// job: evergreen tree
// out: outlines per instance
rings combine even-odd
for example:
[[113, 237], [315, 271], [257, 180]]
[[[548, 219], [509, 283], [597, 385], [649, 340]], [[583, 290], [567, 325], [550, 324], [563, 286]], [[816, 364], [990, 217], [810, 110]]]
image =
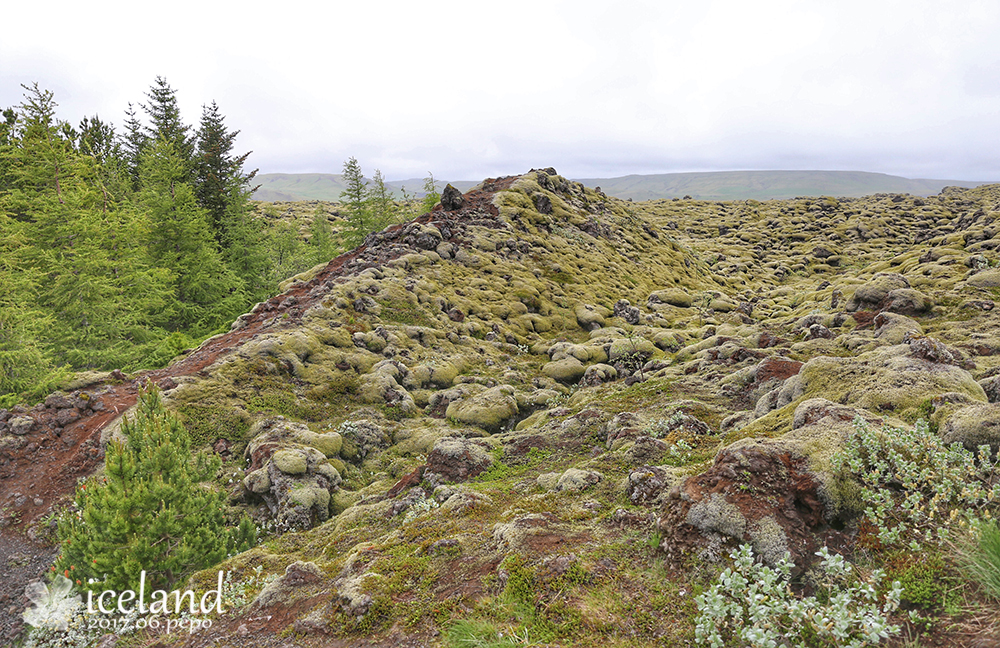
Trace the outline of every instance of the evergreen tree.
[[[243, 166], [250, 153], [237, 156], [231, 155], [235, 140], [240, 131], [229, 131], [224, 124], [224, 118], [214, 101], [208, 106], [204, 106], [200, 126], [197, 132], [197, 143], [195, 165], [195, 187], [199, 203], [210, 215], [213, 231], [219, 244], [223, 244], [227, 237], [227, 217], [237, 201], [248, 202], [252, 190], [249, 185], [258, 170], [244, 173]], [[243, 189], [234, 193], [233, 189]]]
[[360, 166], [354, 157], [350, 157], [344, 164], [343, 175], [345, 190], [340, 193], [340, 198], [346, 214], [350, 231], [348, 235], [350, 245], [360, 244], [369, 232], [367, 228], [370, 219], [368, 197], [368, 183], [364, 178]]
[[146, 591], [171, 590], [185, 575], [220, 562], [230, 551], [252, 547], [255, 534], [252, 524], [245, 520], [238, 529], [226, 528], [224, 512], [226, 493], [203, 487], [201, 483], [212, 479], [221, 464], [216, 456], [192, 455], [189, 435], [176, 417], [165, 410], [156, 390], [141, 393], [135, 417], [124, 420], [121, 429], [126, 441], [113, 440], [108, 444], [104, 476], [78, 487], [75, 498], [76, 512], [64, 516], [57, 528], [62, 550], [55, 566], [58, 571], [68, 570], [80, 586], [97, 590], [137, 590], [141, 571], [147, 574]]
[[398, 217], [398, 209], [386, 184], [380, 170], [376, 169], [373, 178], [368, 194], [370, 221], [365, 225], [366, 233], [383, 229], [396, 221]]
[[78, 150], [83, 154], [92, 156], [98, 165], [102, 165], [114, 158], [120, 157], [120, 145], [117, 140], [113, 125], [102, 121], [96, 115], [90, 118], [84, 117], [79, 125]]
[[137, 188], [139, 181], [139, 168], [142, 156], [146, 146], [147, 138], [142, 124], [138, 117], [133, 104], [129, 103], [126, 111], [125, 132], [121, 138], [120, 145], [128, 172], [132, 179], [132, 185]]
[[241, 282], [242, 289], [246, 303], [263, 301], [273, 294], [274, 286], [268, 279], [269, 264], [268, 249], [270, 243], [265, 232], [265, 223], [254, 211], [250, 203], [247, 189], [236, 186], [229, 188], [230, 193], [246, 193], [230, 201], [226, 214], [226, 227], [222, 245], [222, 257], [227, 266]]
[[150, 120], [150, 124], [142, 128], [145, 135], [144, 146], [148, 146], [160, 140], [166, 141], [173, 147], [175, 154], [181, 162], [184, 171], [183, 180], [191, 180], [194, 166], [195, 141], [190, 132], [190, 126], [183, 123], [177, 102], [176, 93], [163, 77], [157, 76], [153, 85], [146, 95], [150, 103], [140, 105]]
[[9, 407], [18, 402], [42, 396], [50, 392], [64, 376], [64, 372], [55, 370], [51, 356], [43, 344], [43, 338], [53, 323], [52, 318], [35, 307], [35, 294], [39, 277], [37, 272], [23, 262], [23, 252], [30, 248], [23, 238], [21, 224], [0, 214], [0, 407]]
[[177, 152], [172, 142], [160, 137], [144, 154], [140, 168], [140, 190], [136, 207], [149, 215], [151, 226], [150, 252], [160, 266], [170, 271], [175, 310], [171, 325], [174, 330], [195, 328], [208, 331], [235, 315], [245, 302], [239, 279], [224, 263], [215, 240], [208, 226], [208, 215], [197, 203], [192, 186], [187, 181], [186, 161]]
[[16, 123], [16, 112], [11, 107], [0, 112], [0, 145], [0, 196], [10, 188], [12, 180], [10, 168], [11, 161], [11, 148], [13, 144], [14, 136], [14, 130]]
[[314, 265], [315, 253], [306, 246], [301, 239], [297, 227], [286, 221], [280, 220], [269, 229], [267, 236], [269, 244], [270, 287], [272, 291], [281, 282], [288, 278], [305, 270]]
[[336, 250], [332, 235], [330, 223], [325, 208], [317, 207], [314, 213], [313, 220], [310, 226], [310, 232], [308, 243], [312, 251], [313, 264], [327, 263], [335, 256]]
[[38, 276], [35, 307], [52, 317], [53, 324], [46, 338], [57, 362], [81, 368], [126, 361], [136, 350], [128, 346], [149, 341], [155, 334], [156, 319], [164, 306], [163, 275], [150, 268], [142, 239], [143, 226], [110, 207], [94, 158], [77, 153], [54, 114], [55, 104], [51, 93], [34, 86], [26, 89], [25, 101], [20, 108], [15, 144], [11, 149], [12, 188], [0, 198], [0, 204], [20, 221], [20, 234], [32, 244], [23, 249], [23, 267]]

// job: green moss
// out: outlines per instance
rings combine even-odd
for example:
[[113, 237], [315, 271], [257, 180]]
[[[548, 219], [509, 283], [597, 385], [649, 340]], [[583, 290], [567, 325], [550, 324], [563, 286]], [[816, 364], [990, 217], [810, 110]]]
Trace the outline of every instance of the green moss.
[[380, 317], [382, 320], [406, 325], [417, 326], [435, 327], [438, 323], [427, 315], [415, 299], [413, 301], [395, 296], [379, 296], [374, 299], [381, 307]]
[[951, 599], [959, 595], [954, 586], [956, 581], [948, 564], [941, 553], [926, 546], [918, 555], [908, 551], [899, 551], [891, 553], [886, 559], [886, 574], [888, 583], [898, 579], [903, 587], [902, 602], [911, 606], [933, 611], [944, 612]]
[[233, 451], [240, 454], [249, 440], [248, 433], [251, 426], [251, 417], [246, 411], [236, 406], [210, 403], [204, 404], [195, 402], [180, 406], [176, 409], [185, 427], [191, 436], [193, 447], [208, 445], [221, 438], [225, 439], [234, 445]]

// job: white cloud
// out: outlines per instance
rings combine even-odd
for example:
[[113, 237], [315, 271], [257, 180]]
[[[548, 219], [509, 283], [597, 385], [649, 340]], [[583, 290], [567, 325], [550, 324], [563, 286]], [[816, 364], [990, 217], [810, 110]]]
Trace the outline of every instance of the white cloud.
[[853, 1], [830, 3], [791, 1], [637, 2], [510, 2], [488, 5], [460, 2], [303, 3], [210, 3], [185, 1], [162, 5], [56, 2], [7, 9], [0, 47], [0, 107], [20, 102], [20, 84], [34, 81], [55, 92], [63, 117], [73, 122], [94, 112], [120, 123], [127, 102], [140, 102], [156, 75], [163, 75], [176, 90], [186, 119], [196, 123], [202, 104], [216, 99], [231, 127], [243, 130], [238, 143], [262, 171], [338, 171], [346, 157], [355, 155], [367, 171], [378, 166], [390, 178], [422, 177], [429, 169], [440, 177], [473, 179], [551, 165], [572, 176], [737, 168], [841, 168], [960, 179], [998, 178], [1000, 155], [995, 149], [1000, 98], [995, 37], [1000, 8], [995, 2]]

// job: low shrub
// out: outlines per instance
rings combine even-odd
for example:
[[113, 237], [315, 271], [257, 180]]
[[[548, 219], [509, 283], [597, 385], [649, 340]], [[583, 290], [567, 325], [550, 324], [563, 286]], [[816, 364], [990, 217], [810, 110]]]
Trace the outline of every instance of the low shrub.
[[830, 554], [825, 547], [816, 554], [822, 558], [816, 596], [798, 598], [790, 589], [790, 574], [793, 566], [788, 560], [788, 553], [773, 569], [755, 562], [752, 547], [743, 545], [731, 554], [734, 565], [724, 571], [708, 590], [695, 598], [700, 613], [696, 619], [695, 638], [699, 644], [720, 648], [736, 638], [752, 648], [775, 648], [779, 646], [836, 646], [859, 647], [877, 643], [882, 639], [899, 633], [900, 627], [889, 623], [888, 616], [899, 607], [903, 588], [895, 581], [887, 592], [879, 594], [885, 574], [877, 570], [867, 577], [858, 574], [842, 556]]

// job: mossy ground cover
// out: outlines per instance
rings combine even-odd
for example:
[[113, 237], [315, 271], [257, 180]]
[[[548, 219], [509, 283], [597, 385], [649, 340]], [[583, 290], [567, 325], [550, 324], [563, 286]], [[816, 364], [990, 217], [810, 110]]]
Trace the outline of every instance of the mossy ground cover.
[[[695, 474], [708, 470], [719, 448], [749, 438], [774, 440], [792, 431], [794, 411], [810, 396], [857, 405], [860, 383], [887, 344], [875, 336], [870, 317], [844, 312], [846, 301], [880, 271], [902, 273], [935, 303], [932, 310], [910, 316], [919, 328], [975, 358], [977, 379], [996, 366], [995, 356], [972, 351], [1000, 332], [991, 312], [963, 307], [971, 299], [998, 300], [1000, 295], [965, 285], [967, 250], [945, 230], [974, 209], [948, 199], [880, 196], [867, 199], [715, 202], [686, 200], [623, 204], [543, 172], [524, 177], [492, 202], [500, 215], [492, 222], [481, 212], [453, 249], [342, 279], [304, 320], [313, 331], [294, 344], [284, 337], [270, 349], [213, 370], [175, 404], [202, 443], [229, 433], [238, 442], [258, 417], [281, 415], [324, 432], [347, 420], [370, 419], [389, 439], [363, 459], [342, 457], [344, 510], [317, 528], [270, 538], [253, 553], [274, 574], [293, 560], [314, 561], [330, 580], [358, 575], [373, 604], [360, 616], [330, 610], [326, 631], [345, 641], [382, 640], [397, 632], [447, 646], [567, 645], [582, 646], [667, 646], [692, 644], [696, 611], [694, 599], [722, 570], [704, 554], [666, 554], [654, 522], [670, 503], [633, 504], [621, 486], [632, 471], [647, 463]], [[982, 600], [955, 568], [954, 556], [939, 546], [920, 562], [914, 550], [876, 546], [856, 521], [848, 520], [844, 532], [858, 538], [853, 558], [909, 584], [908, 604], [939, 625], [965, 622], [966, 609]], [[615, 341], [631, 335], [659, 345], [635, 378], [585, 386], [560, 382], [543, 374], [550, 350], [563, 343], [609, 352]], [[444, 484], [468, 504], [446, 512], [426, 479], [389, 496], [389, 489], [423, 465], [437, 435], [494, 437], [491, 467], [466, 483]], [[464, 398], [506, 384], [520, 397], [519, 413], [497, 431], [431, 418], [433, 397]], [[763, 359], [776, 357], [807, 362], [823, 356], [830, 369], [767, 412], [753, 409], [767, 383], [751, 373]], [[934, 414], [936, 393], [915, 393], [877, 413], [914, 421]], [[598, 472], [602, 479], [578, 491], [554, 491], [540, 485], [539, 476], [574, 469]], [[380, 402], [359, 402], [376, 365], [394, 378], [378, 383]], [[620, 443], [607, 443], [611, 419], [633, 414]], [[668, 423], [680, 412], [707, 427], [695, 432]], [[613, 311], [621, 298], [640, 310], [638, 324]], [[424, 368], [446, 363], [456, 370], [432, 381]], [[653, 437], [651, 460], [636, 450], [638, 436]], [[322, 636], [295, 632], [302, 645], [322, 645]], [[390, 400], [407, 394], [420, 403], [411, 409]], [[604, 320], [580, 318], [582, 303]], [[799, 322], [809, 317], [822, 326], [815, 331]], [[552, 202], [551, 212], [539, 211], [543, 196]], [[969, 230], [979, 237], [988, 225], [980, 223]], [[348, 569], [359, 554], [364, 567]], [[410, 496], [407, 509], [392, 511]], [[357, 442], [344, 441], [356, 456]]]

